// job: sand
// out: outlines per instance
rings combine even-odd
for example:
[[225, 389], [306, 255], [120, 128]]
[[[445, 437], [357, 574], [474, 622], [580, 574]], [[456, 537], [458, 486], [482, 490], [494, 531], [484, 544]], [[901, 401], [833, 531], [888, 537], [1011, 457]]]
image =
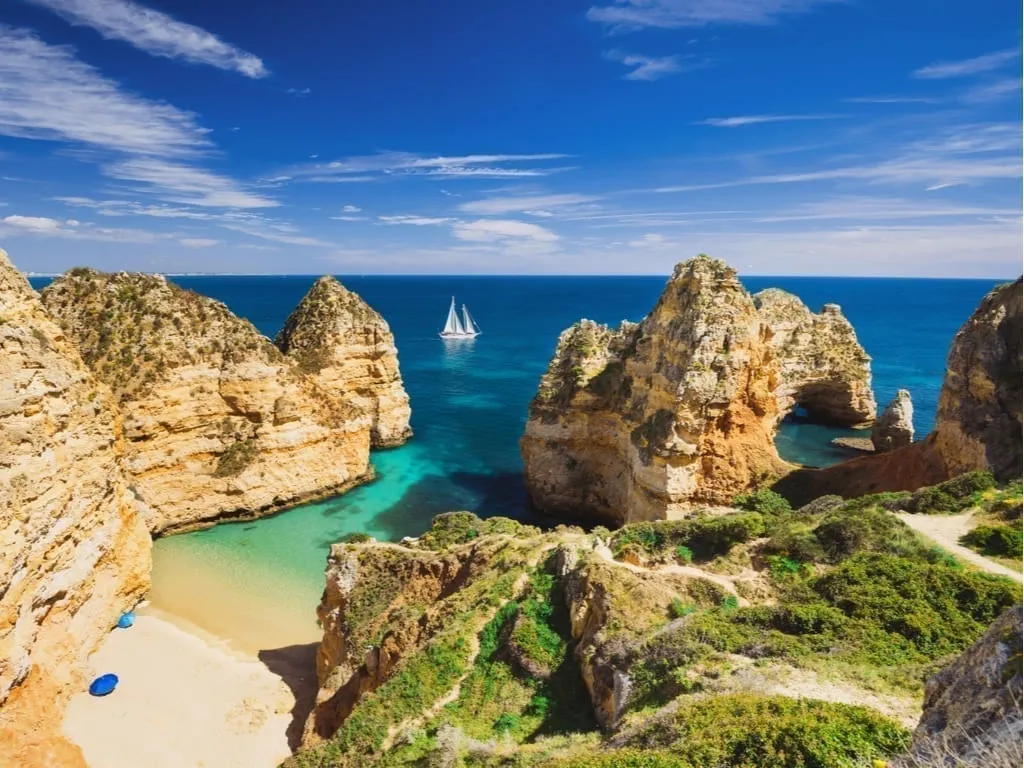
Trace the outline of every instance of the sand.
[[94, 697], [85, 692], [72, 698], [62, 727], [66, 736], [81, 747], [89, 768], [272, 768], [289, 756], [308, 707], [303, 703], [315, 689], [315, 674], [312, 668], [312, 644], [261, 652], [258, 657], [240, 651], [194, 627], [183, 629], [178, 620], [144, 607], [131, 628], [113, 630], [89, 662], [96, 675], [112, 672], [121, 678], [117, 689], [106, 697]]
[[1019, 582], [1024, 582], [1024, 577], [1019, 571], [994, 561], [960, 544], [959, 539], [976, 525], [973, 519], [973, 511], [956, 515], [936, 515], [902, 513], [897, 516], [910, 527], [932, 540], [958, 558], [965, 560], [981, 570], [991, 573], [1005, 576]]

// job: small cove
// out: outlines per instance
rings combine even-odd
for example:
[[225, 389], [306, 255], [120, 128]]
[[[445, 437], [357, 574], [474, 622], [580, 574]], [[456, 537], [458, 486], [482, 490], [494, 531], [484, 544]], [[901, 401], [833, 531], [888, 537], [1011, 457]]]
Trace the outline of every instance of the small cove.
[[[467, 510], [483, 515], [529, 519], [518, 448], [528, 405], [560, 331], [582, 316], [613, 324], [623, 319], [639, 320], [655, 302], [665, 282], [663, 277], [341, 277], [346, 286], [358, 292], [388, 320], [396, 336], [403, 377], [412, 402], [414, 438], [404, 447], [374, 453], [378, 479], [341, 497], [302, 506], [257, 521], [223, 524], [207, 530], [160, 539], [155, 543], [152, 604], [250, 652], [317, 640], [315, 611], [323, 586], [323, 569], [329, 545], [358, 530], [388, 541], [421, 533], [440, 511]], [[989, 281], [745, 277], [749, 291], [775, 286], [799, 295], [816, 312], [826, 301], [840, 304], [872, 358], [876, 396], [883, 407], [901, 386], [910, 390], [915, 401], [915, 425], [920, 436], [931, 428], [950, 339], [993, 283]], [[179, 284], [222, 301], [272, 338], [316, 276], [218, 277], [172, 277]], [[852, 454], [829, 444], [832, 437], [856, 433], [787, 421], [776, 442], [784, 459], [824, 467]], [[472, 307], [484, 334], [475, 340], [446, 342], [436, 337], [452, 294]]]

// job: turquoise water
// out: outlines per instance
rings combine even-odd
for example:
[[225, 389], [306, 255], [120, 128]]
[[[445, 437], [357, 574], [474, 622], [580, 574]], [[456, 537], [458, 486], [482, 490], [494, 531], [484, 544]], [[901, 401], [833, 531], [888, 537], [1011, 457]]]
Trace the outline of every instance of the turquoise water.
[[[375, 453], [378, 480], [335, 499], [302, 506], [256, 522], [220, 525], [208, 530], [159, 540], [155, 546], [154, 599], [173, 594], [174, 611], [193, 604], [188, 595], [214, 580], [236, 593], [233, 599], [250, 601], [245, 608], [253, 619], [264, 614], [268, 601], [288, 601], [310, 617], [323, 587], [323, 570], [328, 546], [349, 532], [364, 531], [380, 539], [395, 539], [424, 532], [435, 513], [456, 510], [529, 519], [518, 448], [528, 406], [560, 331], [582, 316], [606, 323], [640, 319], [654, 304], [664, 285], [664, 278], [416, 277], [343, 277], [344, 284], [359, 293], [387, 319], [396, 335], [402, 373], [411, 399], [415, 437], [404, 447]], [[989, 281], [804, 278], [748, 278], [743, 281], [752, 292], [772, 285], [795, 293], [816, 311], [827, 301], [840, 304], [872, 357], [876, 396], [883, 407], [902, 386], [913, 394], [918, 435], [930, 431], [951, 337], [994, 283]], [[313, 275], [279, 277], [180, 277], [175, 282], [222, 301], [272, 338], [314, 279]], [[821, 467], [850, 456], [829, 443], [833, 437], [850, 432], [787, 421], [777, 439], [781, 455], [790, 460]], [[443, 342], [437, 335], [452, 295], [469, 306], [484, 334], [473, 341]], [[188, 618], [215, 631], [216, 601], [196, 602]]]

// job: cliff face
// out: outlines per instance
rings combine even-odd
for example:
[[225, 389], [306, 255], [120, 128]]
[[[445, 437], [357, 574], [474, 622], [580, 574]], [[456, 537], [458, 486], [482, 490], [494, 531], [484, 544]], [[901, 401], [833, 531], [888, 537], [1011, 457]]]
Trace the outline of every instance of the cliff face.
[[33, 290], [0, 250], [0, 592], [0, 754], [14, 766], [84, 766], [79, 749], [61, 738], [60, 727], [65, 702], [85, 685], [83, 664], [123, 611], [133, 606], [149, 586], [150, 539], [121, 467], [125, 448], [121, 420], [109, 389], [95, 379], [58, 325], [48, 316]]
[[276, 340], [277, 345], [326, 392], [353, 405], [370, 416], [373, 447], [389, 447], [402, 444], [411, 436], [409, 399], [402, 384], [394, 338], [386, 321], [356, 294], [349, 291], [333, 277], [325, 276], [318, 280], [289, 317]]
[[951, 476], [975, 469], [990, 469], [999, 480], [1020, 477], [1022, 468], [1022, 312], [1022, 279], [991, 291], [954, 338], [947, 362], [947, 371], [940, 396], [933, 442]]
[[953, 339], [937, 411], [935, 430], [921, 441], [887, 453], [860, 458], [822, 470], [800, 470], [782, 478], [775, 489], [795, 503], [803, 503], [821, 495], [834, 494], [850, 497], [876, 492], [910, 490], [947, 480], [969, 470], [991, 471], [1000, 481], [1020, 477], [1022, 470], [1022, 335], [1022, 283], [1021, 279], [991, 291]]
[[913, 737], [911, 765], [924, 764], [931, 766], [965, 766], [969, 768], [1009, 768], [1020, 764], [1022, 748], [1022, 717], [1021, 704], [1024, 699], [1021, 653], [1022, 635], [1022, 611], [1019, 605], [1000, 616], [980, 639], [951, 664], [927, 682], [923, 713]]
[[778, 289], [765, 289], [752, 297], [759, 313], [773, 329], [772, 343], [781, 366], [780, 383], [777, 393], [780, 413], [786, 414], [797, 404], [803, 407], [811, 419], [819, 423], [851, 427], [867, 426], [875, 419], [877, 408], [871, 386], [870, 358], [857, 340], [853, 327], [843, 315], [838, 305], [826, 304], [820, 314], [812, 313], [798, 297]]
[[122, 273], [108, 274], [78, 268], [55, 281], [42, 292], [43, 300], [97, 377], [110, 386], [124, 415], [128, 474], [151, 528], [156, 533], [200, 527], [217, 520], [255, 516], [312, 498], [339, 492], [369, 477], [370, 416], [318, 387], [250, 324], [234, 316], [223, 304], [180, 288], [158, 276]]
[[914, 434], [913, 419], [913, 406], [910, 393], [904, 389], [900, 389], [895, 397], [886, 408], [872, 427], [871, 440], [874, 450], [881, 453], [910, 445], [913, 441]]
[[779, 421], [798, 402], [815, 418], [841, 424], [863, 424], [874, 417], [875, 405], [870, 388], [869, 359], [834, 304], [815, 316], [796, 298], [777, 290], [762, 292], [755, 303], [726, 264], [702, 256], [678, 266], [654, 309], [639, 325], [625, 324], [615, 331], [585, 320], [563, 333], [533, 403], [521, 448], [531, 501], [542, 510], [559, 515], [596, 517], [613, 523], [673, 517], [695, 502], [725, 503], [764, 478], [787, 473], [790, 467], [777, 456], [773, 441]]

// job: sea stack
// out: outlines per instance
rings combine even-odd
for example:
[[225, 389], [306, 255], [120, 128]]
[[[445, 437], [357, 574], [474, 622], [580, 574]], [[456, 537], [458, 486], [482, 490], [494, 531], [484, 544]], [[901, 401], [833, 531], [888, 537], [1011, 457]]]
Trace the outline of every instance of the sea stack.
[[127, 471], [154, 534], [206, 526], [220, 520], [255, 517], [304, 501], [343, 491], [373, 475], [369, 462], [371, 417], [359, 408], [321, 388], [252, 325], [232, 314], [224, 304], [181, 288], [160, 276], [129, 273], [106, 274], [87, 269], [75, 269], [50, 284], [42, 293], [43, 300], [97, 377], [110, 386], [124, 415]]
[[788, 414], [797, 403], [806, 411], [810, 419], [817, 423], [856, 428], [869, 426], [875, 418], [877, 407], [871, 386], [870, 357], [857, 340], [853, 327], [836, 304], [826, 304], [819, 315], [811, 312], [798, 297], [773, 287], [752, 296], [758, 311], [773, 329], [772, 344], [780, 361], [781, 377], [777, 394], [780, 412]]
[[370, 417], [372, 447], [392, 447], [404, 443], [412, 434], [409, 424], [411, 410], [401, 377], [394, 337], [386, 321], [359, 296], [348, 290], [336, 278], [325, 276], [318, 279], [287, 320], [276, 340], [277, 345], [325, 392], [358, 408]]
[[782, 384], [780, 363], [771, 341], [772, 333], [734, 271], [722, 262], [703, 255], [678, 266], [653, 310], [639, 325], [626, 323], [615, 330], [584, 320], [561, 334], [555, 353], [533, 401], [521, 446], [531, 503], [550, 514], [599, 520], [615, 524], [674, 516], [693, 502], [725, 503], [764, 477], [785, 473], [789, 467], [778, 457], [773, 442], [775, 428], [782, 416], [776, 394]]
[[120, 417], [110, 390], [95, 378], [65, 334], [44, 309], [37, 295], [0, 249], [0, 458], [0, 664], [0, 763], [31, 768], [85, 765], [79, 749], [61, 736], [61, 721], [68, 699], [86, 686], [84, 663], [123, 611], [131, 608], [149, 587], [150, 538], [122, 467], [127, 447]]
[[871, 442], [875, 451], [880, 453], [904, 447], [912, 443], [914, 434], [913, 419], [913, 406], [910, 394], [906, 389], [900, 389], [895, 397], [886, 408], [872, 427], [871, 436]]

